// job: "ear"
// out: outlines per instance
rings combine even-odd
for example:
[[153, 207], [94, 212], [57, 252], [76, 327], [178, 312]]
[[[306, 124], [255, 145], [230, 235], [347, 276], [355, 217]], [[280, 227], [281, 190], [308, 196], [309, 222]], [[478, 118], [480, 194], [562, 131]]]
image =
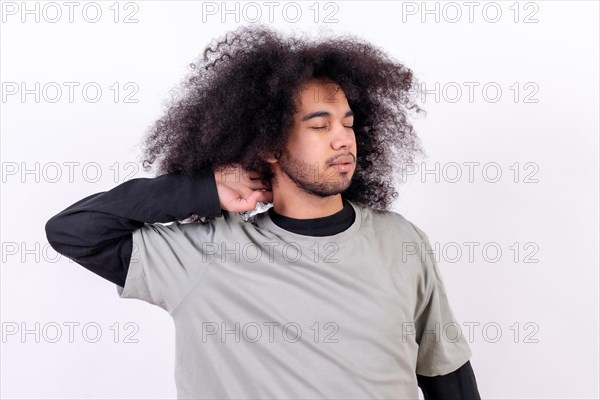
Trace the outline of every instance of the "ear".
[[274, 163], [278, 162], [279, 159], [281, 155], [280, 153], [274, 155], [273, 153], [266, 153], [262, 155], [264, 161], [265, 161], [270, 164], [274, 164]]

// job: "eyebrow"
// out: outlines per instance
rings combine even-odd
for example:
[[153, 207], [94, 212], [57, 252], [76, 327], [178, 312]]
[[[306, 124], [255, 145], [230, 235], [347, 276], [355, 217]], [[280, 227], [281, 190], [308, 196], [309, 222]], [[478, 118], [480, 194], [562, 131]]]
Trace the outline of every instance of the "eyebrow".
[[[301, 121], [306, 121], [313, 118], [327, 116], [325, 117], [330, 117], [332, 114], [326, 111], [315, 111], [304, 116]], [[344, 118], [351, 116], [354, 116], [354, 113], [350, 110], [348, 110], [344, 116]]]

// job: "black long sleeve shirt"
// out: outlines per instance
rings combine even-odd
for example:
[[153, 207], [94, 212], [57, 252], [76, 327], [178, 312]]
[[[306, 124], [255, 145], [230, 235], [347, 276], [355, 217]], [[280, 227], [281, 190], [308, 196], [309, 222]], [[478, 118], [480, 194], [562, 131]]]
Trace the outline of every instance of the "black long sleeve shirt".
[[[214, 174], [208, 172], [196, 177], [168, 174], [153, 178], [138, 178], [127, 181], [108, 191], [93, 194], [71, 205], [48, 220], [45, 229], [49, 243], [57, 252], [73, 260], [87, 269], [117, 285], [124, 287], [133, 249], [132, 233], [147, 223], [164, 223], [185, 219], [193, 214], [205, 217], [217, 217], [222, 215]], [[417, 374], [417, 380], [426, 400], [443, 399], [480, 399], [472, 364], [468, 361], [454, 372], [440, 376], [428, 377]], [[315, 236], [329, 236], [343, 231], [354, 223], [354, 210], [345, 199], [343, 209], [330, 216], [312, 219], [296, 219], [277, 214], [272, 207], [268, 210], [274, 223], [286, 230], [299, 234]]]

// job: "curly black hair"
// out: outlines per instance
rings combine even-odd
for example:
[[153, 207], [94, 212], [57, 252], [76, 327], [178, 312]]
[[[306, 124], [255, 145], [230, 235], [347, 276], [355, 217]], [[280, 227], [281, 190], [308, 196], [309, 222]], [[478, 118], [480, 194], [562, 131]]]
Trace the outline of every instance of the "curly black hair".
[[297, 108], [298, 87], [314, 78], [325, 78], [338, 84], [342, 89], [354, 114], [354, 129], [357, 148], [356, 169], [350, 185], [344, 192], [344, 197], [361, 205], [386, 211], [398, 194], [394, 189], [393, 180], [399, 166], [414, 160], [415, 153], [424, 153], [419, 140], [407, 118], [407, 110], [423, 111], [413, 100], [416, 79], [410, 69], [390, 57], [377, 47], [353, 35], [312, 40], [305, 37], [285, 37], [268, 27], [259, 24], [237, 28], [207, 47], [196, 61], [190, 65], [191, 71], [184, 79], [179, 92], [172, 96], [166, 112], [151, 128], [144, 142], [144, 169], [157, 162], [157, 175], [172, 173], [194, 176], [230, 164], [241, 164], [244, 169], [259, 172], [262, 182], [269, 183], [273, 176], [269, 164], [263, 159], [266, 154], [281, 154]]

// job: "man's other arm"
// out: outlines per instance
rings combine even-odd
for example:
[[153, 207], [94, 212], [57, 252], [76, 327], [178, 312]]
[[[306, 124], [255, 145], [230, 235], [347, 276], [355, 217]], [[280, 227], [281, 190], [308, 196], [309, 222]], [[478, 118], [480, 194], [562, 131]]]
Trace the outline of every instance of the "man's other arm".
[[417, 374], [418, 385], [423, 393], [425, 400], [480, 400], [481, 398], [478, 389], [475, 376], [469, 360], [455, 371], [449, 374], [430, 377]]

